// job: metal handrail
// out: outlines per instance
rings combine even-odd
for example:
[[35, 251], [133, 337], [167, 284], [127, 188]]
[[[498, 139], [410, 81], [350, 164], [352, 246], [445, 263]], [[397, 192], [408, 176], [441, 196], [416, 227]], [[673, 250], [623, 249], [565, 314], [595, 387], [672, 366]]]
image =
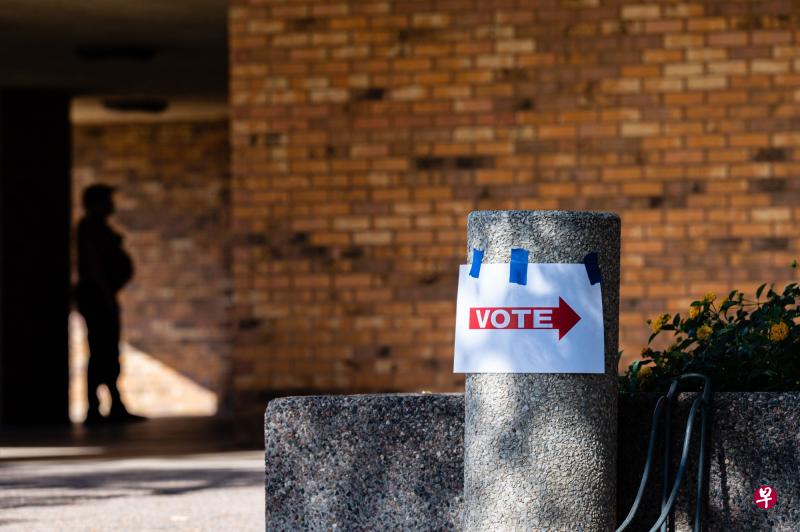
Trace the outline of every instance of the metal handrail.
[[[664, 467], [661, 512], [654, 525], [650, 528], [650, 532], [655, 532], [660, 528], [661, 532], [667, 532], [667, 522], [675, 504], [687, 465], [693, 427], [697, 411], [701, 411], [700, 444], [698, 463], [696, 492], [695, 515], [693, 531], [700, 532], [702, 527], [702, 514], [707, 428], [707, 411], [711, 398], [711, 381], [707, 376], [696, 373], [688, 373], [673, 379], [667, 393], [659, 397], [654, 410], [648, 444], [646, 460], [636, 497], [623, 523], [617, 528], [616, 532], [623, 532], [633, 520], [639, 508], [649, 477], [652, 466], [655, 440], [662, 411], [664, 411], [665, 433]], [[671, 436], [670, 431], [672, 404], [678, 393], [679, 384], [685, 380], [699, 379], [703, 384], [702, 392], [692, 403], [686, 424], [680, 461], [672, 488], [668, 490], [669, 480]]]

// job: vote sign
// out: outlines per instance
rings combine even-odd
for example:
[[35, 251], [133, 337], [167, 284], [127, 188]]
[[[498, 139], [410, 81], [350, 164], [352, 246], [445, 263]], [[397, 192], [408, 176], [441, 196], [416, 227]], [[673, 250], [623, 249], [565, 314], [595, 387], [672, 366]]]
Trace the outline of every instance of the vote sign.
[[482, 264], [478, 278], [470, 277], [468, 264], [460, 266], [456, 322], [454, 371], [461, 373], [604, 373], [604, 345], [601, 284], [591, 285], [584, 264], [528, 264], [527, 283], [523, 285], [509, 282], [509, 264]]

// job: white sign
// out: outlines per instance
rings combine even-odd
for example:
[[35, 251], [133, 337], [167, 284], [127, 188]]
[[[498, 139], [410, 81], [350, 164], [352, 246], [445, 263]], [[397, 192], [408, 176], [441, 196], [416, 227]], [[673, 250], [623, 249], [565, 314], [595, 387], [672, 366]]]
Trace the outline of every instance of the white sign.
[[460, 265], [456, 321], [454, 371], [458, 373], [604, 373], [604, 335], [601, 290], [601, 283], [591, 285], [584, 264], [528, 264], [526, 286], [508, 282], [510, 265], [506, 264], [482, 264], [478, 279], [469, 275], [470, 265]]

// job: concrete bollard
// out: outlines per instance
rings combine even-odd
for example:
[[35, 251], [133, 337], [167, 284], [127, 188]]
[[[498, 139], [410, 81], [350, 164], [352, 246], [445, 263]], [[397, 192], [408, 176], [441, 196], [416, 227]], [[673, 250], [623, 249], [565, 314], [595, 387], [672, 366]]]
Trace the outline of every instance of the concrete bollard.
[[484, 263], [509, 263], [511, 248], [523, 248], [529, 251], [529, 263], [581, 263], [586, 253], [597, 252], [601, 271], [605, 350], [605, 374], [467, 374], [465, 400], [464, 476], [464, 529], [470, 531], [527, 530], [607, 531], [616, 529], [617, 372], [620, 238], [620, 219], [613, 213], [546, 211], [478, 211], [470, 214], [468, 220], [468, 262], [473, 248], [484, 249]]

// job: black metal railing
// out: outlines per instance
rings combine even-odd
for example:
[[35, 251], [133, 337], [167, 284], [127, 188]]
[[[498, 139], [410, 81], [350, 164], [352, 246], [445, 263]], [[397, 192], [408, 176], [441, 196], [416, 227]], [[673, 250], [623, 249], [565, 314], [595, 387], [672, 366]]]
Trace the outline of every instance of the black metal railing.
[[[667, 532], [668, 519], [674, 507], [687, 466], [689, 450], [694, 422], [698, 411], [701, 411], [699, 453], [697, 469], [695, 511], [693, 531], [700, 532], [702, 527], [702, 519], [707, 428], [707, 412], [711, 398], [711, 380], [706, 376], [695, 372], [679, 376], [672, 381], [667, 393], [659, 397], [654, 411], [649, 438], [646, 460], [638, 490], [631, 508], [622, 524], [618, 527], [616, 532], [622, 532], [631, 524], [641, 503], [653, 464], [655, 442], [662, 411], [664, 415], [664, 437], [663, 478], [661, 512], [658, 518], [649, 530], [655, 532], [660, 528], [660, 532]], [[671, 435], [670, 431], [672, 405], [679, 392], [679, 383], [690, 380], [700, 380], [703, 386], [700, 394], [692, 403], [687, 420], [680, 460], [673, 484], [670, 490]]]

